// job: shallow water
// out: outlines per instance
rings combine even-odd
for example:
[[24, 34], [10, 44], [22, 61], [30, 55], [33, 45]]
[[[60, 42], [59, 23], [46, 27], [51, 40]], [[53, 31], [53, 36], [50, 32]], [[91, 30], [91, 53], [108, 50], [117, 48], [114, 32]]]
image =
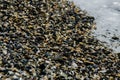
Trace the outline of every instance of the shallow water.
[[[113, 49], [116, 53], [120, 52], [120, 0], [70, 0], [68, 1], [72, 1], [83, 10], [87, 11], [88, 13], [96, 18], [96, 21], [95, 21], [97, 25], [96, 24], [97, 28], [96, 30], [95, 30], [93, 35], [97, 37], [100, 41], [104, 42], [105, 44], [106, 45]], [[115, 36], [119, 39], [112, 39], [112, 37], [113, 37]]]

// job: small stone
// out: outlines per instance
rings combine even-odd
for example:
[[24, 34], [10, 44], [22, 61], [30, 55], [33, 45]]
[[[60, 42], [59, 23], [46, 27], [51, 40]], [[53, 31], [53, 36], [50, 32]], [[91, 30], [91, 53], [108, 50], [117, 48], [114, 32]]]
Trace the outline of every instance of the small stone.
[[2, 60], [0, 60], [0, 67], [2, 64]]
[[10, 71], [8, 71], [9, 75], [14, 75], [14, 72]]
[[12, 80], [10, 78], [6, 78], [5, 80]]
[[82, 63], [84, 62], [80, 60], [76, 60], [80, 63]]
[[113, 36], [112, 39], [115, 40], [119, 40], [119, 38], [115, 36]]
[[0, 16], [3, 16], [2, 12], [1, 14], [0, 12]]
[[115, 76], [120, 77], [120, 73], [119, 73]]
[[93, 79], [96, 80], [100, 80], [100, 76], [96, 74], [94, 74]]
[[79, 79], [80, 79], [80, 75], [78, 74], [76, 74], [76, 78]]
[[20, 74], [16, 72], [15, 74], [16, 76], [20, 76]]
[[48, 78], [49, 77], [45, 76], [40, 80], [48, 80]]
[[2, 72], [1, 74], [0, 72], [0, 79], [3, 75]]
[[110, 75], [109, 80], [113, 80], [115, 79], [111, 76]]
[[66, 75], [63, 71], [60, 71], [60, 75], [63, 76], [66, 80], [68, 76], [67, 77], [67, 73]]
[[79, 66], [74, 62], [72, 62], [72, 66], [73, 68], [77, 68]]
[[21, 78], [19, 78], [19, 80], [24, 80]]
[[3, 53], [6, 55], [7, 54], [7, 50], [6, 49], [2, 49]]
[[24, 70], [21, 74], [24, 76], [27, 76], [27, 72], [25, 71]]
[[117, 53], [119, 60], [120, 58], [120, 53]]
[[99, 71], [99, 72], [104, 73], [108, 71], [104, 69], [104, 70]]
[[20, 79], [15, 75], [14, 74], [13, 79]]

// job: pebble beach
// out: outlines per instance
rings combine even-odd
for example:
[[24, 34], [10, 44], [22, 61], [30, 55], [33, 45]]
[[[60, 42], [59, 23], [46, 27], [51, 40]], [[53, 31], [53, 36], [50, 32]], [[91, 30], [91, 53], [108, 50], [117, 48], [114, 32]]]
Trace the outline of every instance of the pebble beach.
[[73, 2], [65, 0], [0, 0], [0, 80], [120, 80], [120, 54], [114, 54], [113, 50], [106, 46], [102, 42], [92, 35], [92, 30], [96, 29], [96, 27], [95, 18], [87, 13], [87, 12], [82, 10], [73, 3]]

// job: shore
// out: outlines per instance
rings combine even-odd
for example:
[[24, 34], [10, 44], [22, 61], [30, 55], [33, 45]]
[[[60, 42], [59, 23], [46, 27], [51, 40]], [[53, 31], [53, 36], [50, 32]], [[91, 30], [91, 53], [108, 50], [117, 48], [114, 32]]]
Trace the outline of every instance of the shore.
[[[78, 7], [72, 2], [65, 0], [29, 0], [18, 1], [14, 0], [10, 0], [4, 1], [6, 0], [0, 0], [0, 56], [0, 80], [119, 80], [120, 78], [120, 54], [114, 54], [113, 50], [105, 45], [105, 44], [95, 37], [96, 36], [91, 35], [93, 30], [96, 28], [95, 18], [87, 13], [88, 12], [84, 11]], [[113, 39], [117, 39], [115, 36]]]

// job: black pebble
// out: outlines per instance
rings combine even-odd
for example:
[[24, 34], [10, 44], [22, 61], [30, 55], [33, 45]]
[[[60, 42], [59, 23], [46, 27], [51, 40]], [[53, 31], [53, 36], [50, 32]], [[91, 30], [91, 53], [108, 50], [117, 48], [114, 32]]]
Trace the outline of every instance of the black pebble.
[[45, 65], [44, 63], [42, 64], [38, 67], [42, 70], [44, 70], [46, 66]]
[[0, 72], [4, 72], [2, 73], [7, 74], [9, 70], [7, 69], [3, 70], [0, 70]]
[[115, 36], [113, 36], [112, 39], [115, 40], [119, 40], [119, 38]]
[[35, 42], [41, 43], [44, 39], [43, 37], [37, 36], [36, 37]]

